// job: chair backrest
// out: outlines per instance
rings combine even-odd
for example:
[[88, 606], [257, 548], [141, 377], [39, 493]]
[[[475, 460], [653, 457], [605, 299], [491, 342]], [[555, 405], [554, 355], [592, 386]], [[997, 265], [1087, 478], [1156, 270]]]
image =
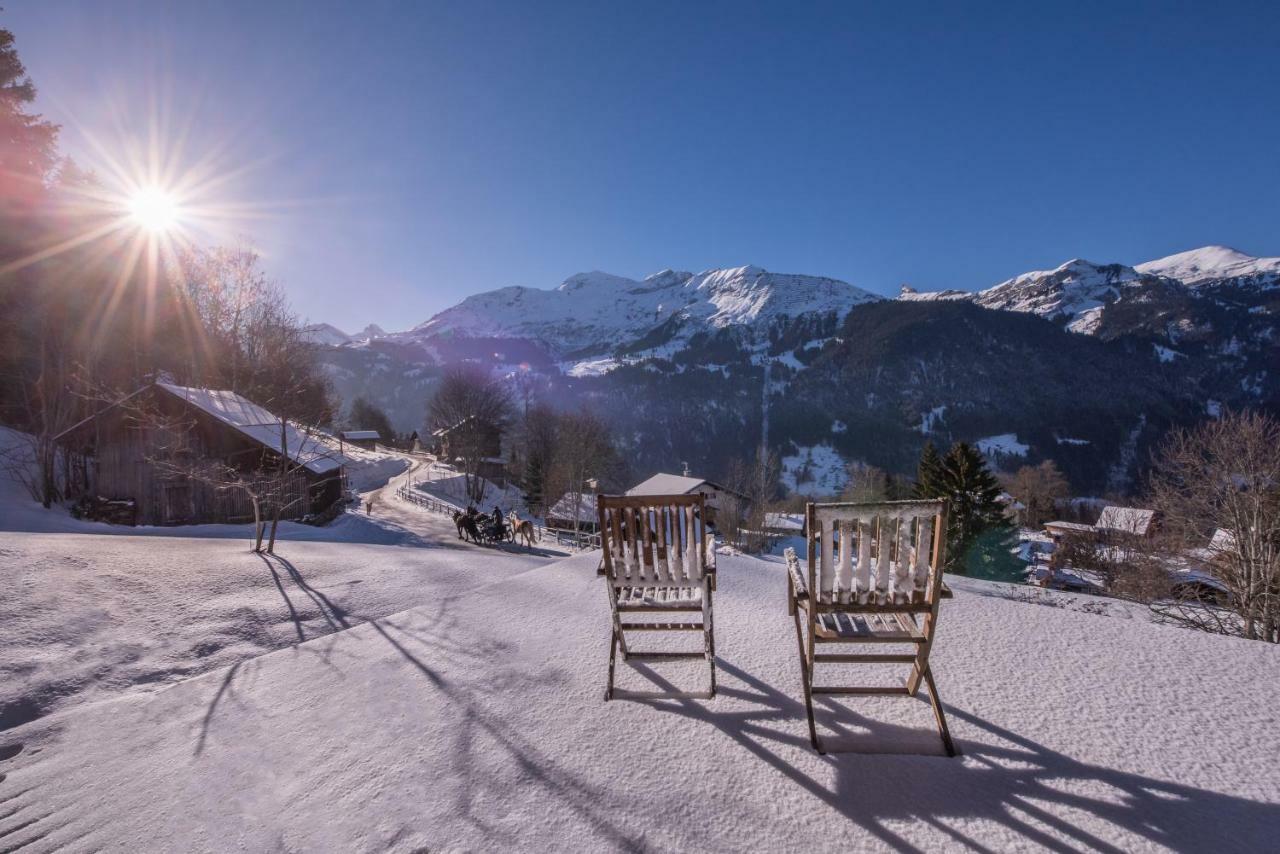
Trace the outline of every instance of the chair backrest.
[[867, 503], [808, 503], [807, 510], [809, 590], [824, 604], [877, 605], [933, 605], [941, 594], [942, 568], [945, 558], [946, 500], [938, 500]]
[[620, 496], [597, 495], [598, 518], [605, 571], [615, 585], [688, 587], [700, 585], [704, 576], [706, 532], [703, 495]]

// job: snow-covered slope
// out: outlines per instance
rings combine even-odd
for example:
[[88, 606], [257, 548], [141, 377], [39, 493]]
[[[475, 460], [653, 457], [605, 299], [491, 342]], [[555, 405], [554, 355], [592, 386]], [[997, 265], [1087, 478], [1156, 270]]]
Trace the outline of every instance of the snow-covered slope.
[[747, 266], [694, 273], [665, 270], [638, 281], [597, 271], [575, 275], [553, 290], [514, 286], [475, 295], [442, 312], [405, 334], [422, 340], [449, 335], [466, 337], [523, 338], [540, 341], [559, 353], [599, 349], [611, 349], [649, 337], [654, 344], [685, 340], [696, 332], [738, 326], [750, 333], [764, 331], [773, 320], [834, 311], [843, 314], [852, 306], [880, 298], [842, 281], [821, 277], [772, 273], [758, 267]]
[[[809, 745], [793, 630], [784, 606], [786, 579], [778, 562], [722, 554], [715, 608], [720, 691], [715, 699], [604, 700], [609, 616], [595, 555], [587, 554], [512, 576], [500, 569], [486, 588], [454, 572], [422, 573], [429, 602], [146, 694], [81, 705], [5, 732], [0, 740], [0, 837], [6, 847], [38, 852], [58, 850], [565, 850], [1258, 851], [1274, 849], [1280, 814], [1280, 736], [1272, 712], [1280, 698], [1280, 660], [1267, 645], [1154, 625], [1137, 606], [1110, 617], [1085, 611], [1079, 598], [954, 578], [930, 661], [961, 756], [944, 758], [928, 704], [919, 698], [841, 697], [814, 703], [830, 754], [818, 755]], [[274, 596], [273, 570], [297, 607], [342, 627], [362, 620], [363, 587], [407, 559], [458, 563], [450, 549], [367, 546], [357, 555], [366, 583], [316, 575], [325, 553], [288, 545], [274, 569], [259, 566], [260, 586]], [[637, 691], [697, 691], [707, 684], [703, 662], [626, 663], [617, 662], [619, 688]], [[828, 667], [827, 678], [899, 686], [908, 667]], [[208, 555], [221, 563], [244, 549], [209, 540]], [[50, 656], [102, 655], [96, 646], [50, 648]], [[129, 561], [130, 538], [115, 538], [112, 560]], [[137, 558], [154, 564], [160, 551], [138, 541]], [[57, 544], [27, 539], [17, 548], [54, 550]]]
[[1222, 279], [1265, 275], [1280, 276], [1280, 258], [1262, 258], [1251, 256], [1229, 247], [1214, 245], [1184, 252], [1136, 265], [1135, 270], [1140, 273], [1162, 276], [1179, 280], [1184, 284], [1191, 286]]
[[1096, 329], [1100, 311], [1105, 305], [1119, 298], [1124, 288], [1143, 283], [1143, 277], [1133, 268], [1118, 264], [1100, 265], [1081, 259], [1073, 259], [1053, 270], [1029, 272], [1010, 279], [975, 295], [973, 300], [980, 305], [992, 309], [1034, 313], [1048, 319], [1065, 318], [1068, 327], [1073, 331], [1089, 333]]

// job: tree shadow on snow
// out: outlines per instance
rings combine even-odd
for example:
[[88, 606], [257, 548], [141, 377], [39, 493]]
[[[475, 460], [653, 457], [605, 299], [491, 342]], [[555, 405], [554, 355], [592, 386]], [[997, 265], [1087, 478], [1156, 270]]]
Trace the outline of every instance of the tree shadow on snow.
[[[713, 704], [684, 700], [641, 701], [659, 709], [716, 727], [753, 755], [893, 848], [912, 851], [921, 850], [889, 827], [905, 821], [923, 821], [958, 843], [980, 851], [991, 850], [966, 827], [974, 820], [989, 822], [1019, 835], [1018, 844], [1058, 851], [1094, 850], [1120, 852], [1123, 845], [1098, 836], [1091, 828], [1109, 826], [1144, 841], [1178, 851], [1271, 849], [1280, 823], [1280, 807], [1083, 762], [963, 710], [945, 707], [963, 756], [946, 758], [922, 697], [921, 727], [908, 727], [864, 717], [846, 703], [827, 699], [818, 715], [828, 754], [818, 758], [835, 773], [833, 785], [794, 765], [784, 754], [799, 749], [810, 752], [803, 700], [783, 692], [720, 658], [716, 665], [746, 686], [722, 685], [718, 692], [756, 706], [739, 712], [719, 712]], [[669, 682], [642, 665], [634, 668], [665, 691], [675, 690]], [[963, 726], [957, 733], [956, 720], [981, 730], [984, 740], [964, 739]]]

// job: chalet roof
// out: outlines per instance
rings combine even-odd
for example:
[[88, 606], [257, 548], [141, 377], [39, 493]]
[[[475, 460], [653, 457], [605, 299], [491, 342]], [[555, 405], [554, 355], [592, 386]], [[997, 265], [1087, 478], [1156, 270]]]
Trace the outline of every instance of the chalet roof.
[[1103, 509], [1095, 526], [1099, 530], [1117, 531], [1141, 536], [1145, 536], [1149, 531], [1155, 515], [1153, 510], [1112, 506], [1108, 506]]
[[375, 430], [347, 430], [340, 433], [341, 437], [345, 440], [351, 441], [368, 440], [377, 440], [381, 439], [380, 433]]
[[652, 495], [677, 495], [690, 494], [708, 482], [704, 479], [671, 474], [659, 473], [628, 490], [626, 494], [639, 496]]
[[589, 523], [597, 521], [596, 500], [596, 493], [576, 493], [571, 491], [566, 493], [546, 514], [547, 518], [574, 520], [576, 509], [577, 521]]
[[1081, 523], [1062, 521], [1052, 521], [1044, 524], [1044, 528], [1049, 531], [1058, 530], [1066, 532], [1071, 532], [1090, 533], [1095, 531], [1095, 527], [1091, 525]]
[[176, 398], [201, 411], [253, 441], [279, 454], [286, 448], [290, 459], [316, 474], [324, 474], [338, 470], [348, 460], [324, 442], [322, 435], [306, 433], [292, 422], [285, 422], [264, 408], [231, 391], [187, 387], [165, 382], [157, 382], [150, 386], [146, 386], [121, 400], [88, 417], [56, 437], [56, 442], [110, 410], [150, 388], [155, 388]]
[[801, 513], [786, 513], [770, 512], [765, 514], [764, 521], [764, 526], [767, 530], [776, 531], [794, 531], [801, 534], [805, 525], [805, 515]]
[[158, 382], [157, 387], [183, 400], [235, 429], [245, 436], [277, 453], [287, 450], [290, 459], [317, 474], [329, 473], [341, 467], [347, 460], [323, 442], [320, 436], [313, 434], [309, 435], [292, 422], [285, 422], [267, 410], [232, 391], [193, 388]]

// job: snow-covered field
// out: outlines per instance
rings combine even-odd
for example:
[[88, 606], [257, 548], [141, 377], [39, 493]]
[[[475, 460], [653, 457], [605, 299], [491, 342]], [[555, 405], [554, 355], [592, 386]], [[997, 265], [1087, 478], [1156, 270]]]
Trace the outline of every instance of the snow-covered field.
[[[32, 516], [7, 512], [0, 544], [5, 556], [4, 655], [18, 638], [38, 671], [76, 673], [82, 688], [35, 720], [0, 732], [0, 848], [25, 850], [634, 850], [1271, 850], [1280, 821], [1280, 654], [1271, 646], [1154, 625], [1139, 616], [1088, 614], [1074, 597], [953, 578], [932, 660], [962, 757], [944, 758], [925, 701], [875, 697], [821, 704], [820, 722], [835, 753], [819, 757], [808, 745], [793, 629], [784, 607], [785, 584], [779, 561], [722, 554], [715, 610], [721, 691], [715, 700], [603, 701], [609, 631], [607, 601], [592, 553], [560, 560], [461, 547], [415, 508], [384, 498], [386, 518], [355, 516], [279, 547], [284, 563], [269, 565], [227, 537], [33, 532]], [[698, 689], [706, 676], [702, 665], [622, 666], [622, 687]], [[162, 681], [122, 687], [153, 667]], [[207, 659], [200, 676], [169, 669]], [[145, 639], [130, 662], [126, 639]]]
[[3, 568], [0, 615], [0, 730], [80, 703], [99, 700], [133, 690], [155, 690], [196, 675], [487, 583], [564, 556], [563, 550], [472, 547], [458, 540], [452, 521], [397, 500], [390, 488], [376, 504], [374, 515], [350, 511], [323, 528], [283, 522], [276, 556], [255, 554], [248, 549], [250, 525], [206, 525], [175, 528], [128, 528], [73, 520], [61, 509], [44, 510], [11, 487], [0, 493], [0, 559]]

